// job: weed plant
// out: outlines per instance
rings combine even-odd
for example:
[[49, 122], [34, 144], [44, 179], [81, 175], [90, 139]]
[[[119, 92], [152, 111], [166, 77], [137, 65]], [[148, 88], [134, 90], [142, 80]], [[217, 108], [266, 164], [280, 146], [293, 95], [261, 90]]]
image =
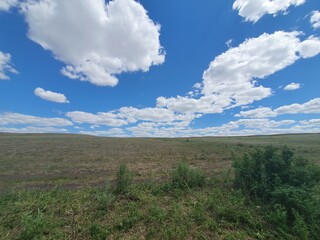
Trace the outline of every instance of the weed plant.
[[269, 146], [262, 150], [257, 150], [250, 154], [245, 154], [243, 158], [236, 160], [234, 164], [235, 170], [235, 186], [243, 191], [248, 198], [257, 202], [260, 202], [268, 206], [271, 210], [269, 217], [270, 221], [283, 231], [289, 231], [301, 239], [319, 239], [320, 235], [319, 226], [320, 226], [319, 201], [319, 195], [316, 194], [314, 189], [319, 185], [320, 179], [320, 168], [317, 166], [302, 158], [295, 157], [292, 151], [286, 147], [279, 149]]
[[176, 168], [172, 171], [172, 183], [173, 187], [181, 189], [185, 189], [197, 187], [202, 187], [206, 184], [206, 180], [205, 177], [201, 171], [197, 169], [191, 169], [188, 165], [183, 163], [179, 163]]

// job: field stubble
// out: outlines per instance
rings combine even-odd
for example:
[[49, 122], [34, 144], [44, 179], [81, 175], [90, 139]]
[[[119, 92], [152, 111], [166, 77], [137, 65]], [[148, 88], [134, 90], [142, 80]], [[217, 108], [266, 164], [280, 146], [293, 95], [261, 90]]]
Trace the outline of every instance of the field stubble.
[[287, 145], [295, 151], [298, 155], [302, 155], [306, 158], [319, 163], [320, 147], [320, 134], [298, 135], [266, 136], [256, 137], [182, 138], [177, 139], [157, 138], [133, 138], [129, 139], [123, 138], [103, 138], [79, 135], [39, 134], [26, 134], [22, 135], [10, 134], [0, 134], [0, 189], [17, 187], [22, 188], [37, 188], [44, 189], [58, 186], [70, 189], [88, 186], [102, 186], [106, 180], [113, 181], [116, 172], [120, 164], [126, 164], [135, 174], [135, 181], [156, 181], [160, 182], [167, 179], [173, 166], [178, 162], [184, 162], [201, 170], [208, 176], [219, 175], [232, 165], [232, 156], [239, 156], [252, 148], [272, 144], [278, 146]]

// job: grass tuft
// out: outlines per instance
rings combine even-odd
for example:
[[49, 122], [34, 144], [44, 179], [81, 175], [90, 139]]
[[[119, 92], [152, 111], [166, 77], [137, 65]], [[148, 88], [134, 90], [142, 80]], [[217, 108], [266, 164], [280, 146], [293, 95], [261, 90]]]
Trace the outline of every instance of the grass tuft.
[[201, 187], [205, 186], [206, 182], [205, 176], [204, 175], [200, 170], [196, 169], [192, 169], [187, 165], [183, 163], [179, 163], [176, 168], [172, 171], [172, 183], [173, 187], [181, 189], [185, 189], [197, 187]]

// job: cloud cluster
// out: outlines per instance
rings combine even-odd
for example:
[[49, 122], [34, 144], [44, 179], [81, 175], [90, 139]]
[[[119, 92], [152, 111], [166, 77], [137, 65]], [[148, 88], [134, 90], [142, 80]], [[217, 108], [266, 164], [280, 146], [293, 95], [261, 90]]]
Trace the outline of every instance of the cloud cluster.
[[[142, 122], [137, 125], [132, 127], [128, 127], [124, 129], [120, 128], [113, 128], [105, 130], [94, 130], [90, 131], [84, 130], [80, 130], [79, 133], [100, 136], [124, 137], [128, 137], [132, 136], [137, 137], [187, 137], [210, 136], [234, 136], [257, 135], [282, 134], [287, 133], [307, 133], [320, 132], [320, 119], [313, 119], [297, 121], [293, 120], [280, 120], [280, 121], [263, 118], [247, 118], [245, 119], [241, 119], [217, 126], [204, 128], [191, 128], [187, 125], [184, 126], [159, 122], [160, 123], [148, 122]], [[23, 127], [0, 127], [0, 132], [31, 133], [46, 133], [57, 132], [66, 133], [70, 131], [61, 127], [65, 126], [70, 126], [71, 122], [64, 122], [64, 119], [46, 118], [41, 118], [33, 116], [11, 113], [4, 117], [5, 113], [0, 115], [0, 125], [17, 124]], [[31, 126], [22, 126], [26, 124]]]
[[0, 132], [11, 133], [68, 133], [68, 130], [63, 128], [49, 127], [42, 127], [26, 126], [28, 127], [17, 128], [13, 127], [3, 128], [5, 127], [0, 127]]
[[144, 108], [140, 109], [132, 107], [124, 107], [117, 110], [112, 111], [108, 112], [100, 112], [96, 114], [85, 112], [77, 111], [69, 112], [65, 115], [73, 121], [79, 124], [88, 124], [100, 126], [109, 126], [118, 127], [123, 126], [141, 121], [151, 122], [156, 124], [165, 125], [181, 125], [185, 126], [190, 124], [191, 121], [200, 116], [201, 115], [189, 114], [182, 114], [176, 113], [170, 110], [162, 108]]
[[[142, 108], [124, 107], [111, 111], [94, 113], [79, 111], [70, 111], [64, 115], [71, 120], [63, 118], [46, 118], [16, 113], [0, 113], [0, 132], [69, 132], [64, 127], [74, 127], [80, 133], [107, 136], [172, 137], [195, 136], [226, 136], [320, 131], [320, 119], [298, 121], [292, 120], [270, 120], [269, 118], [287, 114], [299, 114], [320, 113], [320, 97], [301, 104], [296, 103], [274, 109], [266, 107], [241, 112], [234, 116], [243, 118], [218, 126], [203, 128], [191, 128], [191, 123], [205, 114], [222, 113], [228, 109], [247, 105], [273, 95], [272, 88], [263, 86], [261, 81], [271, 75], [293, 64], [300, 59], [314, 57], [320, 53], [320, 38], [315, 36], [306, 38], [302, 32], [277, 31], [271, 34], [265, 33], [255, 38], [248, 39], [236, 47], [231, 47], [232, 39], [227, 42], [229, 49], [213, 59], [203, 74], [202, 81], [195, 84], [190, 92], [184, 96], [168, 97], [161, 96], [157, 98], [155, 107]], [[32, 40], [53, 53], [54, 57], [64, 63], [61, 73], [70, 78], [88, 82], [100, 86], [115, 86], [118, 82], [117, 75], [125, 72], [148, 71], [152, 66], [162, 64], [165, 59], [165, 54], [160, 42], [160, 25], [150, 19], [147, 12], [140, 3], [134, 0], [67, 0], [25, 0], [20, 2], [16, 0], [0, 0], [0, 11], [8, 11], [11, 7], [19, 5], [20, 12], [24, 15], [28, 28], [28, 37]], [[290, 7], [304, 4], [306, 0], [235, 0], [233, 7], [247, 21], [257, 22], [264, 14], [274, 15], [286, 12]], [[34, 94], [44, 100], [60, 103], [69, 103], [67, 97], [63, 94], [36, 88]], [[17, 73], [11, 63], [11, 55], [0, 52], [0, 79], [9, 79], [8, 73]], [[314, 11], [310, 19], [313, 28], [320, 27], [320, 11]], [[299, 89], [300, 83], [292, 83], [283, 88], [287, 91]], [[89, 128], [80, 124], [89, 124]]]
[[233, 5], [233, 9], [238, 11], [240, 16], [242, 16], [247, 21], [256, 22], [263, 16], [267, 14], [276, 15], [279, 13], [285, 13], [291, 5], [292, 6], [299, 6], [305, 3], [306, 0], [236, 0]]
[[[320, 130], [320, 121], [316, 119], [308, 121], [302, 121], [298, 122], [293, 120], [284, 120], [278, 121], [266, 119], [240, 119], [236, 121], [231, 121], [223, 125], [205, 128], [197, 128], [197, 129], [186, 127], [166, 126], [159, 126], [153, 123], [141, 123], [134, 127], [127, 128], [127, 131], [131, 132], [133, 136], [140, 137], [190, 137], [213, 136], [229, 136], [262, 135], [274, 134], [289, 133], [302, 133], [318, 131]], [[307, 126], [309, 122], [315, 123], [311, 126]]]
[[28, 37], [35, 42], [41, 45], [45, 49], [52, 51], [55, 57], [67, 65], [61, 71], [64, 75], [72, 79], [79, 79], [83, 81], [88, 81], [96, 85], [103, 86], [115, 86], [118, 82], [116, 75], [126, 72], [143, 71], [148, 71], [151, 66], [162, 64], [165, 58], [164, 52], [159, 40], [160, 32], [160, 26], [150, 19], [142, 5], [134, 0], [114, 0], [110, 1], [106, 4], [104, 0], [36, 0], [28, 0], [21, 4], [21, 10], [29, 27], [28, 33]]
[[173, 111], [185, 113], [220, 113], [227, 109], [250, 104], [254, 102], [265, 98], [271, 96], [272, 90], [259, 84], [257, 80], [266, 78], [266, 77], [291, 65], [301, 58], [307, 58], [315, 56], [320, 53], [320, 39], [315, 37], [311, 37], [303, 41], [299, 38], [302, 33], [296, 31], [290, 32], [278, 31], [272, 34], [263, 34], [256, 38], [248, 39], [237, 47], [230, 49], [218, 56], [210, 63], [209, 68], [203, 73], [203, 84], [200, 97], [196, 98], [188, 96], [180, 96], [168, 98], [160, 97], [157, 100], [157, 106], [166, 108]]
[[320, 28], [320, 11], [313, 11], [311, 15], [310, 22], [311, 23], [313, 28], [318, 29], [316, 28]]
[[302, 104], [294, 103], [296, 104], [287, 105], [274, 109], [274, 110], [268, 107], [264, 107], [251, 110], [247, 111], [242, 111], [238, 114], [234, 115], [237, 117], [254, 118], [268, 118], [286, 114], [319, 114], [320, 112], [320, 98], [316, 98]]
[[10, 8], [16, 6], [18, 4], [18, 0], [0, 0], [0, 11], [9, 11]]
[[39, 87], [34, 90], [34, 94], [42, 99], [53, 102], [60, 103], [69, 103], [69, 102], [65, 95], [63, 94], [50, 91], [47, 91]]
[[11, 62], [11, 55], [8, 53], [4, 53], [0, 51], [0, 80], [8, 80], [11, 78], [6, 74], [8, 73], [18, 74], [17, 70], [14, 69]]
[[74, 122], [81, 124], [85, 123], [95, 125], [112, 126], [117, 127], [126, 125], [129, 123], [125, 120], [121, 119], [117, 117], [117, 115], [111, 112], [100, 112], [96, 114], [88, 113], [89, 112], [75, 111], [71, 111], [73, 112], [69, 112], [65, 115], [68, 117]]
[[71, 126], [74, 124], [70, 121], [62, 118], [47, 118], [28, 115], [17, 113], [1, 113], [0, 116], [0, 125], [29, 125], [39, 127], [62, 127]]
[[300, 83], [291, 83], [284, 87], [284, 90], [289, 91], [293, 91], [299, 89], [300, 89], [301, 86]]

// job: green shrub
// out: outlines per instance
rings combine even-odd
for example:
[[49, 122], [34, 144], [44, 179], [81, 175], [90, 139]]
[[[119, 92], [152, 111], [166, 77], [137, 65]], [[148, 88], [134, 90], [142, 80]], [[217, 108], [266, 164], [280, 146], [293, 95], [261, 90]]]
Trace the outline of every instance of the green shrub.
[[318, 167], [304, 159], [298, 158], [294, 158], [292, 151], [285, 147], [280, 151], [268, 145], [264, 150], [257, 150], [253, 153], [247, 154], [241, 159], [234, 162], [235, 172], [235, 185], [240, 188], [252, 198], [262, 199], [268, 201], [273, 197], [273, 192], [280, 187], [294, 187], [307, 190], [319, 183], [320, 179], [320, 171]]
[[133, 173], [130, 171], [129, 170], [125, 164], [121, 164], [117, 173], [117, 175], [115, 191], [116, 194], [127, 194], [129, 191], [131, 183], [132, 183]]
[[205, 177], [201, 171], [197, 169], [191, 169], [188, 165], [181, 163], [172, 171], [172, 183], [174, 187], [182, 189], [198, 187], [203, 187], [206, 183]]
[[115, 197], [111, 190], [111, 189], [107, 183], [104, 189], [104, 190], [98, 193], [97, 198], [99, 205], [99, 209], [105, 211], [106, 211], [113, 202], [115, 199]]
[[319, 235], [319, 228], [314, 226], [320, 225], [319, 211], [316, 211], [319, 200], [314, 191], [314, 187], [318, 185], [320, 181], [320, 168], [306, 160], [301, 158], [295, 158], [293, 152], [286, 147], [279, 150], [273, 147], [269, 146], [262, 150], [257, 150], [251, 154], [247, 154], [241, 159], [235, 160], [234, 164], [235, 172], [235, 186], [241, 189], [250, 199], [262, 202], [271, 208], [270, 220], [279, 227], [281, 226], [282, 230], [290, 231], [301, 239], [318, 239], [311, 237]]

